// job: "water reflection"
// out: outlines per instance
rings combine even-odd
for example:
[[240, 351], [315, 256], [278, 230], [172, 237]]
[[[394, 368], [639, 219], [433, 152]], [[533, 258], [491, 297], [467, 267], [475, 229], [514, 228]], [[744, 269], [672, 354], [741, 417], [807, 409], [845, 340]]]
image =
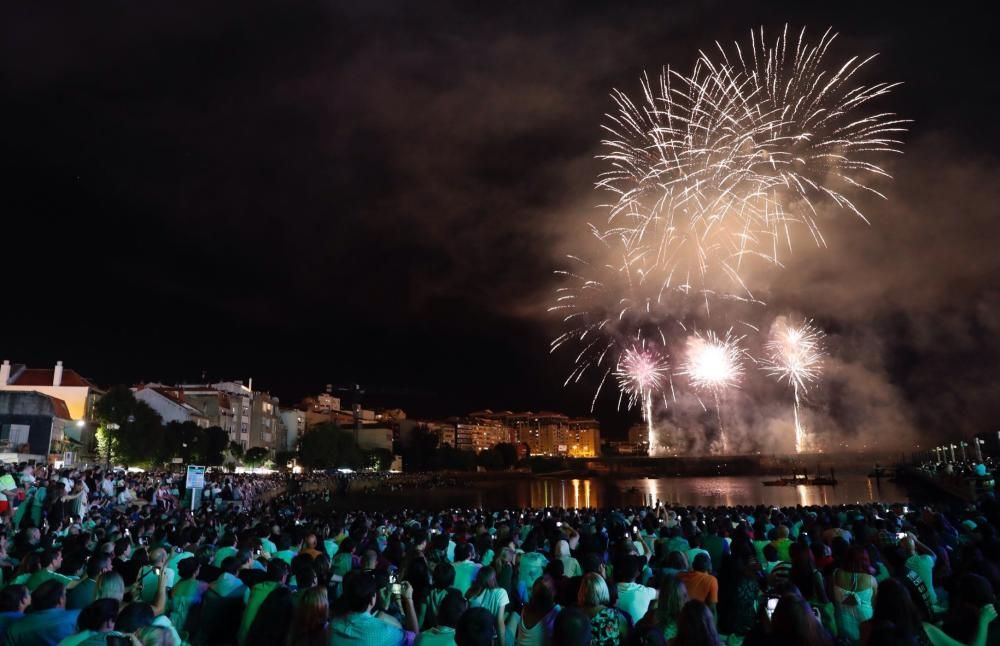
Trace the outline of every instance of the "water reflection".
[[718, 477], [608, 480], [595, 478], [522, 480], [508, 483], [488, 496], [492, 503], [522, 507], [569, 507], [580, 508], [625, 505], [651, 505], [658, 501], [669, 504], [720, 506], [748, 505], [807, 506], [877, 501], [890, 502], [907, 500], [907, 494], [895, 483], [886, 481], [876, 483], [863, 475], [841, 474], [837, 487], [823, 486], [765, 487], [760, 477]]
[[863, 474], [838, 474], [839, 484], [835, 487], [765, 487], [760, 476], [644, 479], [562, 478], [529, 478], [480, 482], [459, 488], [404, 491], [374, 498], [362, 495], [345, 499], [344, 504], [367, 508], [424, 508], [429, 509], [479, 507], [498, 509], [518, 507], [551, 507], [594, 508], [633, 505], [651, 505], [659, 501], [668, 504], [714, 506], [757, 505], [795, 506], [832, 505], [871, 501], [900, 502], [909, 500], [906, 491], [895, 482], [870, 480]]

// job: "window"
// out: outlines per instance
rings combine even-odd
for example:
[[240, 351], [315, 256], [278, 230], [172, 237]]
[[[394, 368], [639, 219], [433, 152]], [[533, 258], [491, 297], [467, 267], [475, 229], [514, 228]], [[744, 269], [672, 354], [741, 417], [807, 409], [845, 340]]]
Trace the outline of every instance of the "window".
[[30, 425], [14, 424], [5, 424], [0, 429], [0, 443], [4, 443], [12, 447], [16, 447], [27, 443], [30, 429]]

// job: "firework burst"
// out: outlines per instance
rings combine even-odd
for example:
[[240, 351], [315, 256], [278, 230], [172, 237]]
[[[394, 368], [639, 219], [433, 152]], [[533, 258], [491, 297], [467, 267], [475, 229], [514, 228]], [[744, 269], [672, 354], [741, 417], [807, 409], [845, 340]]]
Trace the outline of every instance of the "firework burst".
[[713, 397], [719, 422], [721, 453], [728, 453], [728, 445], [722, 415], [720, 396], [728, 389], [738, 387], [744, 375], [743, 361], [745, 353], [740, 344], [745, 337], [733, 337], [731, 329], [721, 338], [711, 330], [704, 334], [698, 333], [688, 338], [686, 352], [686, 359], [679, 374], [686, 376], [694, 390], [710, 393]]
[[622, 396], [627, 398], [629, 408], [641, 405], [643, 418], [647, 425], [647, 437], [650, 454], [659, 451], [659, 444], [654, 436], [653, 415], [653, 400], [654, 394], [662, 393], [670, 377], [670, 368], [665, 356], [653, 351], [643, 345], [626, 349], [621, 355], [614, 373]]
[[799, 421], [800, 396], [806, 393], [809, 386], [820, 378], [825, 353], [823, 346], [823, 333], [812, 325], [810, 320], [796, 326], [783, 317], [779, 317], [772, 327], [769, 342], [765, 345], [766, 357], [762, 364], [764, 371], [780, 383], [784, 382], [792, 387], [794, 398], [793, 408], [796, 452], [800, 453], [804, 449], [806, 432]]

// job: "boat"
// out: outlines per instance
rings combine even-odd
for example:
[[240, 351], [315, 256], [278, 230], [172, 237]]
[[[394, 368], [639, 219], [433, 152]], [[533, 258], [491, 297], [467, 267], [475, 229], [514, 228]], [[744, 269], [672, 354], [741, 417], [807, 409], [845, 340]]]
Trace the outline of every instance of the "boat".
[[817, 476], [813, 478], [809, 477], [807, 472], [800, 474], [793, 474], [792, 477], [782, 477], [776, 480], [762, 481], [763, 486], [835, 486], [839, 483], [835, 478], [831, 469], [830, 477]]

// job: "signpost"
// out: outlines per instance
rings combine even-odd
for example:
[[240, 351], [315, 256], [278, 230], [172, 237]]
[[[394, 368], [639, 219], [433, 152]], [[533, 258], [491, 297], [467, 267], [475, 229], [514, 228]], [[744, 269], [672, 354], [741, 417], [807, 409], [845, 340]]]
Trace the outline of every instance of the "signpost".
[[186, 477], [185, 488], [191, 492], [191, 512], [196, 511], [200, 505], [201, 494], [204, 488], [204, 481], [205, 467], [196, 465], [188, 465]]

